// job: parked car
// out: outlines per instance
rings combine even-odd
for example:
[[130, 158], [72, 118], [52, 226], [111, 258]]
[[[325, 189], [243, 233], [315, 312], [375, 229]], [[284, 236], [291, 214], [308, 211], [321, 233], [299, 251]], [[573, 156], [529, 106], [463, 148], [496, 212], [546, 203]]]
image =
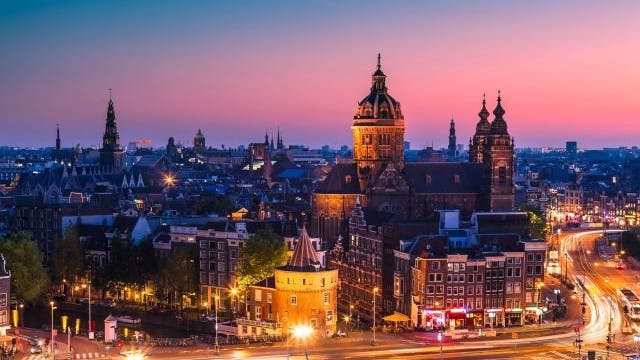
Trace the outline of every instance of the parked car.
[[114, 307], [116, 306], [116, 302], [114, 300], [110, 299], [107, 299], [97, 304], [100, 306], [109, 307]]

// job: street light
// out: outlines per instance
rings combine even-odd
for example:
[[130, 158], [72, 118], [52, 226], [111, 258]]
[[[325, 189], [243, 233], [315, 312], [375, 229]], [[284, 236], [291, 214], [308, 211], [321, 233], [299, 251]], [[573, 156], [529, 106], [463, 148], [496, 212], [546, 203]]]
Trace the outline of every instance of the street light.
[[215, 317], [215, 352], [217, 353], [219, 352], [218, 333], [218, 312], [219, 300], [220, 296], [216, 294], [214, 297]]
[[235, 316], [236, 309], [237, 303], [238, 289], [234, 287], [235, 288], [231, 288], [232, 302], [232, 311], [234, 318]]
[[293, 328], [293, 333], [294, 337], [298, 339], [303, 341], [305, 350], [305, 356], [306, 360], [310, 359], [309, 358], [308, 356], [307, 341], [306, 341], [313, 331], [314, 330], [310, 327], [305, 325], [298, 325]]
[[91, 283], [90, 280], [87, 284], [82, 284], [82, 288], [84, 289], [88, 289], [88, 339], [91, 340], [93, 339], [92, 325], [91, 320], [92, 322], [91, 313]]
[[373, 338], [372, 345], [375, 345], [376, 343], [376, 296], [379, 289], [378, 287], [374, 287], [373, 290]]
[[21, 303], [19, 305], [20, 312], [19, 317], [20, 315], [20, 325], [23, 327], [25, 327], [24, 322], [24, 305], [25, 304]]
[[537, 304], [537, 308], [539, 317], [538, 320], [540, 327], [542, 326], [542, 311], [540, 307], [541, 298], [542, 288], [544, 287], [544, 283], [540, 282], [539, 281], [536, 285], [537, 293], [538, 291]]
[[58, 308], [54, 306], [56, 304], [52, 301], [50, 301], [51, 313], [51, 345], [50, 343], [51, 355], [52, 359], [55, 358], [55, 347], [54, 342], [55, 344], [54, 327], [54, 310]]

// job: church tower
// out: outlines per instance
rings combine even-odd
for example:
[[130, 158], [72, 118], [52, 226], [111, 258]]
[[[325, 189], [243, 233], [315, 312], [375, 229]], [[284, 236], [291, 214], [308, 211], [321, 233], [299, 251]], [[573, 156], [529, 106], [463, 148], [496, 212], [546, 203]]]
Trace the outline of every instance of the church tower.
[[456, 136], [455, 123], [453, 117], [450, 122], [449, 136], [448, 149], [448, 155], [451, 159], [452, 158], [456, 156], [456, 141], [457, 143]]
[[358, 176], [363, 190], [367, 188], [388, 163], [393, 163], [396, 169], [401, 169], [404, 162], [404, 152], [403, 148], [404, 138], [404, 119], [399, 102], [389, 95], [386, 85], [386, 76], [381, 69], [380, 53], [378, 55], [377, 67], [372, 76], [372, 85], [369, 94], [358, 103], [352, 125], [354, 148], [353, 159], [357, 166]]
[[491, 125], [488, 119], [490, 114], [486, 108], [486, 100], [483, 94], [482, 108], [478, 114], [480, 119], [476, 126], [476, 130], [474, 135], [469, 144], [469, 162], [481, 164], [483, 163], [484, 150], [487, 139], [491, 129]]
[[109, 99], [106, 119], [105, 130], [103, 137], [103, 144], [100, 150], [100, 165], [109, 171], [118, 172], [123, 169], [124, 153], [120, 145], [120, 139], [116, 123], [116, 117], [114, 108], [114, 104], [111, 97], [111, 90]]
[[484, 151], [483, 159], [490, 181], [490, 211], [512, 211], [514, 206], [514, 184], [513, 180], [514, 166], [514, 143], [507, 130], [507, 124], [503, 117], [505, 112], [501, 104], [501, 99], [500, 92], [498, 92], [497, 105], [493, 112], [495, 118], [491, 124]]
[[196, 153], [200, 153], [204, 151], [206, 149], [205, 138], [200, 128], [194, 137], [194, 150]]

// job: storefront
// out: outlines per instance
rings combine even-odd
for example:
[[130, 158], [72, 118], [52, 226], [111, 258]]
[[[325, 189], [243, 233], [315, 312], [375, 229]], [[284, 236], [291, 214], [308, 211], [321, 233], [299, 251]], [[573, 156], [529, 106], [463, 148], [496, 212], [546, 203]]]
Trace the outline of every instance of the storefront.
[[496, 328], [494, 327], [504, 326], [504, 312], [502, 308], [494, 308], [490, 309], [485, 309], [484, 314], [484, 321], [485, 327]]
[[447, 320], [448, 329], [454, 330], [460, 328], [466, 328], [467, 314], [466, 309], [462, 308], [453, 308], [447, 311]]
[[520, 308], [514, 308], [512, 309], [505, 309], [505, 324], [507, 327], [514, 326], [519, 326], [523, 325], [523, 310]]
[[436, 329], [444, 326], [445, 322], [445, 313], [441, 310], [435, 310], [423, 309], [418, 317], [418, 327], [422, 327], [426, 329]]

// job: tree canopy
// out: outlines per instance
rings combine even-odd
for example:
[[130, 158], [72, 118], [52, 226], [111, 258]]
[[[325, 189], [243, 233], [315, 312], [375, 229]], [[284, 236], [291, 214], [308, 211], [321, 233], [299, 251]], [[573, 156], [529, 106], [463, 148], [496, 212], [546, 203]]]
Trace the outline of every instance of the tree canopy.
[[240, 253], [238, 267], [238, 282], [240, 287], [244, 289], [273, 275], [275, 268], [284, 264], [287, 260], [287, 248], [282, 238], [269, 227], [259, 230], [246, 241], [245, 245]]
[[70, 226], [63, 237], [54, 242], [52, 257], [52, 279], [57, 282], [61, 282], [65, 279], [73, 281], [82, 276], [84, 268], [84, 258], [76, 226]]
[[544, 215], [538, 206], [530, 204], [524, 204], [519, 207], [519, 211], [527, 212], [529, 216], [530, 228], [530, 234], [532, 238], [538, 239], [545, 240], [548, 233], [548, 228], [545, 219]]
[[197, 272], [195, 262], [191, 253], [186, 249], [182, 247], [176, 247], [163, 262], [159, 272], [158, 283], [161, 288], [168, 291], [174, 295], [179, 296], [194, 293], [197, 288]]
[[49, 289], [49, 278], [45, 269], [42, 264], [42, 256], [35, 242], [30, 239], [25, 233], [16, 233], [0, 241], [0, 251], [5, 257], [7, 264], [7, 270], [11, 271], [11, 288], [12, 294], [18, 299], [30, 303], [34, 303]]

